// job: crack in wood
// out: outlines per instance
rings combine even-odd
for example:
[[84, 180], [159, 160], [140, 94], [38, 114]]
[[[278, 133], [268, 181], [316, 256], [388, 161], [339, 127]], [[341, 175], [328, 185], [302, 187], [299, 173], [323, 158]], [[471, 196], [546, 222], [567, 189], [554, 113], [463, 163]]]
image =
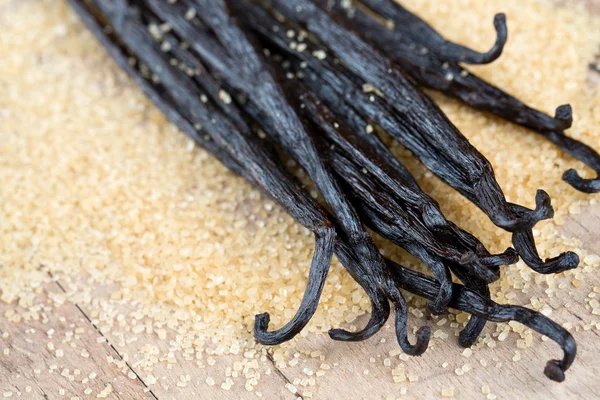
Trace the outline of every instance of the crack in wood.
[[[273, 357], [272, 356], [268, 351], [267, 354], [267, 358], [271, 363], [272, 364], [276, 374], [283, 379], [286, 383], [286, 385], [289, 384], [293, 386], [295, 386], [292, 382], [283, 372], [276, 364]], [[301, 393], [298, 392], [296, 393], [297, 399], [305, 400]]]
[[[123, 360], [123, 357], [120, 353], [110, 341], [100, 330], [92, 321], [92, 320], [77, 303], [71, 303], [77, 308], [82, 315], [98, 334], [105, 339], [108, 345], [114, 352], [120, 360]], [[130, 371], [134, 373], [138, 381], [147, 389], [150, 394], [154, 399], [159, 400], [155, 393], [151, 390], [134, 368], [127, 362], [125, 362]], [[48, 274], [52, 280], [58, 287], [62, 292], [66, 294], [68, 293], [64, 287], [57, 278], [55, 280], [53, 274], [48, 270]]]

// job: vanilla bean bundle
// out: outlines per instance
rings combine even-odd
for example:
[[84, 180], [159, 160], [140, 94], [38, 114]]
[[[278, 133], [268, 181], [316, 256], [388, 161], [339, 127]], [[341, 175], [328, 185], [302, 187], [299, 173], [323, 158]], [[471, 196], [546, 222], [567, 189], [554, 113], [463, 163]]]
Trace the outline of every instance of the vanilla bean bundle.
[[[257, 315], [253, 333], [262, 344], [276, 344], [293, 338], [308, 322], [317, 308], [333, 252], [371, 299], [372, 311], [368, 324], [357, 333], [334, 328], [329, 335], [336, 340], [362, 340], [375, 334], [389, 318], [391, 301], [396, 313], [396, 333], [400, 346], [407, 354], [420, 355], [426, 350], [430, 333], [428, 326], [417, 329], [415, 345], [408, 342], [407, 307], [400, 288], [431, 300], [430, 308], [439, 314], [448, 306], [473, 314], [459, 339], [462, 345], [472, 345], [486, 321], [517, 321], [555, 340], [565, 352], [562, 360], [549, 360], [544, 372], [551, 380], [562, 381], [576, 354], [576, 345], [570, 333], [539, 313], [517, 306], [501, 306], [491, 301], [487, 283], [498, 278], [501, 265], [516, 262], [516, 254], [512, 248], [499, 255], [490, 254], [479, 240], [444, 217], [437, 203], [420, 189], [411, 175], [372, 132], [368, 132], [371, 121], [404, 135], [411, 128], [428, 125], [415, 133], [414, 145], [427, 146], [426, 164], [432, 169], [449, 167], [452, 171], [437, 171], [470, 199], [504, 215], [493, 217], [500, 226], [515, 232], [514, 243], [522, 257], [534, 241], [527, 234], [535, 222], [552, 212], [545, 195], [541, 195], [535, 211], [507, 203], [483, 157], [461, 142], [461, 136], [431, 101], [396, 70], [382, 76], [354, 56], [343, 59], [339, 53], [347, 43], [325, 41], [326, 51], [339, 55], [341, 62], [315, 57], [304, 58], [299, 51], [290, 51], [284, 38], [267, 30], [282, 23], [258, 2], [213, 0], [179, 1], [172, 4], [157, 0], [68, 0], [100, 42], [174, 124], [233, 171], [242, 176], [315, 234], [316, 244], [307, 286], [299, 311], [283, 328], [268, 332], [269, 314]], [[434, 279], [410, 270], [382, 257], [364, 226], [369, 227], [421, 259], [433, 272]], [[321, 39], [312, 18], [333, 22], [316, 3], [300, 1], [300, 6], [316, 7], [308, 14], [275, 0], [268, 2], [296, 22], [310, 27], [316, 50]], [[488, 54], [478, 54], [429, 34], [426, 44], [446, 54], [454, 54], [458, 59], [484, 62], [498, 56], [504, 41], [500, 23], [498, 44]], [[306, 171], [325, 201], [322, 205], [312, 199], [280, 159], [281, 152], [292, 158]], [[361, 83], [369, 73], [385, 82], [398, 79], [401, 92], [389, 91], [364, 98]], [[429, 126], [423, 118], [406, 121], [411, 112], [407, 100], [435, 111], [433, 119], [441, 124]], [[535, 267], [546, 273], [573, 267], [566, 260], [540, 265], [536, 260]], [[438, 135], [436, 129], [453, 133], [445, 138], [446, 149], [436, 148], [425, 134]], [[471, 163], [484, 167], [484, 176], [460, 170]], [[286, 81], [288, 68], [293, 68], [302, 79]], [[260, 126], [268, 137], [259, 136], [252, 125]], [[479, 198], [483, 192], [494, 195], [496, 200]], [[474, 176], [483, 180], [485, 188], [471, 181]], [[383, 56], [373, 53], [381, 63], [392, 63]], [[451, 273], [466, 285], [452, 284]], [[280, 55], [264, 56], [269, 47]], [[261, 18], [268, 18], [271, 25], [260, 26]], [[360, 107], [352, 103], [353, 96], [363, 103]], [[332, 28], [346, 35], [341, 24]], [[388, 97], [405, 102], [392, 105]], [[452, 152], [462, 152], [469, 163]], [[358, 43], [351, 39], [350, 48]]]
[[[548, 139], [564, 151], [585, 164], [595, 172], [597, 178], [587, 179], [583, 178], [572, 168], [563, 173], [563, 179], [575, 188], [586, 193], [600, 193], [600, 154], [588, 145], [566, 135], [564, 131], [570, 128], [573, 121], [571, 107], [567, 105], [559, 106], [556, 110], [554, 118], [528, 106], [517, 99], [461, 67], [458, 63], [477, 64], [490, 62], [499, 57], [508, 36], [503, 14], [497, 15], [494, 21], [498, 32], [496, 43], [491, 51], [479, 57], [471, 51], [443, 40], [434, 30], [393, 0], [358, 0], [355, 7], [346, 8], [348, 26], [386, 54], [407, 74], [420, 84], [443, 92], [459, 99], [475, 108], [492, 113], [506, 120], [530, 129]], [[393, 23], [393, 29], [388, 28], [360, 9], [361, 4]], [[327, 7], [337, 8], [338, 12], [345, 12], [340, 7], [340, 1], [328, 2]], [[428, 34], [423, 34], [424, 29], [413, 29], [414, 25], [427, 26]]]
[[[536, 210], [531, 210], [507, 201], [496, 179], [490, 162], [470, 144], [429, 97], [413, 85], [390, 60], [360, 39], [357, 35], [340, 25], [322, 9], [309, 0], [299, 0], [292, 5], [284, 0], [269, 0], [270, 4], [292, 21], [299, 24], [318, 39], [328, 52], [338, 57], [346, 68], [342, 76], [354, 76], [353, 82], [346, 82], [341, 89], [345, 92], [350, 90], [363, 101], [353, 102], [365, 116], [374, 120], [406, 147], [435, 174], [483, 210], [496, 225], [513, 233], [513, 245], [526, 263], [538, 273], [554, 273], [577, 267], [579, 261], [578, 256], [570, 251], [543, 262], [538, 255], [531, 229], [538, 221], [551, 218], [553, 213], [548, 194], [539, 189], [536, 196]], [[315, 64], [316, 73], [329, 77], [331, 73], [331, 59]], [[381, 96], [367, 96], [359, 89], [364, 84], [372, 85], [381, 92]], [[345, 69], [338, 65], [338, 69]]]

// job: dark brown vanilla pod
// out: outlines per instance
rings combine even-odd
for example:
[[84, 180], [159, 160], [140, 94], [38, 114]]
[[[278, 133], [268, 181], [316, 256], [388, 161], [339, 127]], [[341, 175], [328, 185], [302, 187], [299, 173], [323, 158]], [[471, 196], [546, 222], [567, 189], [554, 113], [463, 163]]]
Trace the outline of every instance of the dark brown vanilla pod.
[[494, 86], [429, 48], [420, 44], [410, 36], [405, 34], [397, 22], [394, 29], [388, 28], [359, 8], [345, 9], [337, 1], [328, 3], [329, 9], [337, 13], [345, 12], [348, 26], [395, 62], [408, 75], [421, 85], [441, 91], [466, 103], [474, 108], [494, 114], [506, 120], [530, 129], [548, 139], [568, 154], [582, 162], [596, 173], [597, 177], [590, 179], [582, 178], [573, 168], [563, 173], [563, 179], [577, 190], [588, 193], [600, 193], [600, 154], [590, 146], [568, 136], [564, 131], [570, 128], [573, 122], [571, 106], [565, 105], [558, 107], [553, 117], [528, 106], [509, 94]]
[[403, 7], [397, 2], [393, 0], [360, 0], [358, 1], [385, 18], [393, 22], [396, 28], [413, 41], [420, 44], [441, 57], [449, 61], [460, 62], [470, 64], [485, 64], [493, 62], [501, 55], [507, 40], [508, 33], [506, 23], [506, 18], [504, 14], [497, 14], [494, 18], [494, 26], [497, 33], [496, 41], [493, 46], [488, 52], [482, 53], [478, 52], [456, 43], [451, 42], [445, 39], [427, 23]]
[[[344, 232], [373, 276], [378, 280], [379, 286], [394, 304], [396, 313], [404, 315], [397, 318], [397, 334], [399, 338], [406, 333], [404, 329], [407, 311], [402, 295], [393, 284], [385, 269], [383, 260], [369, 235], [361, 224], [357, 214], [327, 167], [314, 143], [314, 139], [303, 125], [295, 110], [288, 103], [284, 93], [271, 75], [261, 56], [262, 49], [258, 48], [251, 36], [244, 32], [238, 22], [230, 13], [226, 4], [220, 0], [207, 3], [200, 1], [194, 2], [195, 6], [205, 6], [198, 16], [201, 20], [192, 22], [185, 18], [184, 13], [174, 12], [173, 6], [186, 8], [189, 4], [185, 1], [169, 4], [156, 0], [145, 0], [145, 4], [149, 6], [158, 18], [169, 23], [180, 38], [190, 44], [191, 50], [199, 56], [211, 72], [217, 74], [230, 87], [248, 99], [248, 107], [254, 108], [261, 116], [255, 120], [260, 123], [265, 131], [293, 158], [306, 170], [332, 210]], [[204, 27], [196, 28], [201, 24], [210, 29], [227, 53], [227, 57], [212, 53], [213, 41], [210, 47], [205, 46], [206, 36]], [[424, 349], [424, 336], [417, 338], [422, 341], [414, 346], [409, 344], [405, 337], [399, 342], [405, 352], [412, 355], [419, 355]], [[203, 41], [197, 40], [198, 35], [202, 35]]]
[[[489, 161], [470, 144], [429, 97], [415, 87], [409, 79], [405, 78], [392, 62], [374, 49], [349, 30], [340, 25], [324, 11], [308, 0], [299, 0], [294, 7], [282, 0], [266, 0], [292, 21], [303, 26], [326, 46], [327, 52], [338, 57], [344, 65], [334, 64], [326, 56], [324, 61], [311, 57], [302, 52], [295, 53], [329, 83], [336, 85], [343, 82], [342, 87], [336, 87], [340, 95], [366, 117], [374, 121], [411, 151], [434, 173], [482, 209], [497, 226], [514, 233], [530, 230], [540, 220], [551, 218], [553, 213], [548, 194], [538, 189], [536, 197], [536, 209], [525, 211], [506, 201]], [[527, 259], [536, 261], [528, 266], [535, 270], [546, 273], [552, 268], [551, 272], [559, 272], [577, 267], [579, 261], [576, 254], [568, 252], [560, 255], [548, 265], [533, 253], [527, 253]], [[360, 88], [365, 84], [370, 84], [380, 91], [381, 96], [367, 95]], [[281, 51], [289, 51], [289, 46], [281, 46]], [[280, 37], [274, 44], [279, 45]]]
[[579, 141], [568, 136], [563, 132], [557, 131], [543, 132], [542, 130], [541, 134], [550, 140], [560, 148], [592, 169], [596, 175], [596, 178], [582, 178], [578, 172], [574, 169], [570, 169], [565, 172], [562, 177], [565, 181], [578, 190], [587, 193], [600, 193], [600, 154], [595, 150], [589, 146]]

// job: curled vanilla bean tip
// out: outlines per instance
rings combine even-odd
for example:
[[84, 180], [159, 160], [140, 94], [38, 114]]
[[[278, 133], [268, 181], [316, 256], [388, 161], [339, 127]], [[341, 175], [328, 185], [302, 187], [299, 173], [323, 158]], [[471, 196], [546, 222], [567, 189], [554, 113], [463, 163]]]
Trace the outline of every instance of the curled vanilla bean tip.
[[573, 269], [577, 268], [579, 264], [579, 256], [571, 251], [566, 252], [562, 253], [555, 257], [547, 258], [544, 263], [539, 265], [534, 265], [532, 262], [527, 264], [536, 272], [540, 274], [556, 274]]
[[513, 233], [513, 244], [521, 256], [522, 260], [533, 270], [538, 273], [545, 274], [551, 274], [558, 273], [578, 267], [579, 259], [578, 255], [572, 252], [565, 252], [555, 257], [549, 258], [544, 261], [541, 259], [537, 251], [532, 231], [526, 231]]
[[[538, 188], [535, 199], [536, 205], [534, 211], [517, 204], [509, 203], [513, 215], [499, 217], [489, 213], [488, 215], [496, 225], [514, 234], [529, 231], [540, 221], [550, 219], [554, 216], [554, 210], [551, 203], [551, 199], [548, 193]], [[517, 251], [520, 255], [522, 251], [516, 248]]]
[[558, 122], [560, 130], [565, 130], [569, 129], [572, 125], [573, 121], [573, 117], [572, 108], [569, 104], [565, 104], [560, 106], [556, 109], [554, 119]]
[[574, 338], [570, 335], [564, 335], [562, 346], [564, 353], [563, 360], [549, 360], [546, 365], [543, 373], [550, 379], [557, 382], [563, 382], [565, 379], [565, 373], [571, 366], [575, 358], [577, 351], [577, 347]]
[[507, 36], [508, 32], [507, 33], [506, 17], [505, 13], [499, 13], [494, 16], [494, 25], [498, 34], [498, 38], [499, 37], [504, 39], [499, 42], [506, 43]]
[[[579, 257], [575, 254], [571, 252], [563, 253], [556, 257], [543, 261], [540, 257], [537, 250], [531, 226], [517, 230], [513, 230], [512, 241], [514, 247], [521, 257], [524, 262], [533, 270], [538, 273], [547, 274], [558, 273], [566, 270], [575, 268], [579, 263]], [[550, 203], [550, 198], [548, 194], [542, 190], [538, 190], [536, 197], [536, 209], [532, 214], [534, 218], [528, 218], [530, 222], [534, 222], [550, 218], [555, 214]], [[512, 203], [511, 208], [516, 215], [522, 217], [526, 215], [531, 214], [531, 210]]]
[[469, 64], [488, 64], [498, 59], [501, 55], [508, 38], [508, 31], [506, 21], [506, 17], [504, 13], [495, 14], [494, 21], [494, 26], [497, 34], [495, 43], [490, 50], [484, 53], [478, 52], [467, 47], [446, 40], [439, 48], [434, 48], [433, 43], [429, 43], [425, 46], [430, 48], [430, 50], [438, 53], [440, 57], [449, 60]]
[[269, 313], [265, 312], [260, 314], [255, 315], [254, 334], [255, 337], [258, 342], [264, 345], [272, 345], [280, 343], [277, 341], [272, 333], [267, 332], [268, 326], [270, 321], [270, 317]]
[[396, 334], [397, 340], [402, 350], [407, 354], [413, 356], [420, 356], [427, 350], [431, 335], [431, 331], [429, 327], [425, 326], [420, 327], [415, 334], [416, 340], [414, 345], [409, 342], [407, 334], [407, 321], [406, 306], [405, 302], [403, 307], [397, 304], [395, 308], [396, 314]]
[[308, 282], [299, 308], [295, 315], [289, 322], [279, 329], [271, 332], [267, 332], [268, 324], [270, 320], [268, 313], [260, 314], [256, 316], [254, 331], [257, 340], [262, 344], [278, 344], [291, 339], [299, 333], [308, 323], [316, 311], [328, 273], [331, 259], [333, 253], [335, 237], [335, 233], [332, 229], [328, 228], [315, 228], [320, 232], [316, 235], [317, 241], [309, 274]]
[[570, 169], [564, 173], [562, 178], [573, 187], [578, 190], [587, 193], [600, 193], [600, 154], [590, 146], [584, 143], [567, 136], [563, 131], [546, 131], [542, 133], [556, 145], [570, 155], [582, 162], [596, 173], [596, 178], [582, 178], [576, 170]]
[[502, 53], [508, 38], [508, 32], [506, 20], [506, 16], [503, 12], [495, 15], [494, 20], [494, 24], [497, 34], [496, 42], [493, 47], [478, 60], [477, 60], [479, 64], [483, 64], [490, 63], [494, 61], [500, 57]]
[[327, 332], [332, 340], [341, 341], [349, 341], [353, 342], [366, 340], [378, 332], [386, 322], [389, 317], [390, 311], [390, 307], [389, 302], [385, 296], [380, 291], [376, 294], [368, 294], [371, 299], [371, 316], [368, 322], [364, 328], [356, 332], [352, 332], [342, 329], [331, 329]]
[[556, 382], [562, 382], [565, 380], [565, 376], [564, 371], [560, 367], [561, 362], [558, 360], [552, 360], [548, 361], [544, 370], [544, 374], [550, 379]]
[[[431, 335], [431, 331], [429, 327], [425, 326], [421, 326], [417, 331], [415, 335], [416, 341], [414, 345], [409, 343], [406, 337], [403, 338], [404, 343], [400, 343], [401, 349], [407, 354], [413, 356], [421, 356], [427, 350]], [[400, 342], [401, 338], [398, 336], [398, 341]]]
[[459, 62], [470, 64], [488, 64], [499, 58], [502, 53], [508, 37], [508, 32], [505, 13], [496, 14], [494, 18], [494, 26], [497, 34], [495, 43], [489, 51], [482, 53], [445, 39], [431, 26], [393, 0], [361, 0], [361, 2], [373, 11], [394, 22], [398, 31], [409, 36], [416, 42], [446, 61]]
[[572, 269], [576, 268], [579, 264], [580, 260], [579, 256], [575, 252], [568, 251], [563, 253], [558, 256], [546, 259], [544, 267], [548, 269], [548, 272], [541, 270], [536, 270], [536, 272], [547, 274], [551, 274], [563, 272]]
[[593, 194], [594, 193], [600, 193], [600, 173], [596, 178], [590, 179], [582, 178], [579, 174], [575, 169], [568, 169], [563, 175], [562, 179], [568, 183], [573, 187], [581, 192]]
[[548, 193], [543, 190], [539, 189], [536, 193], [536, 199], [535, 197], [536, 205], [535, 214], [538, 221], [549, 219], [553, 218], [554, 214], [554, 210], [551, 204], [551, 199]]
[[[513, 214], [512, 216], [502, 216], [500, 219], [492, 214], [488, 215], [496, 225], [514, 234], [530, 230], [540, 221], [550, 219], [554, 216], [554, 210], [551, 203], [551, 199], [548, 193], [540, 189], [537, 190], [535, 199], [536, 207], [533, 211], [517, 204], [508, 203]], [[521, 252], [518, 248], [516, 249], [521, 255]]]

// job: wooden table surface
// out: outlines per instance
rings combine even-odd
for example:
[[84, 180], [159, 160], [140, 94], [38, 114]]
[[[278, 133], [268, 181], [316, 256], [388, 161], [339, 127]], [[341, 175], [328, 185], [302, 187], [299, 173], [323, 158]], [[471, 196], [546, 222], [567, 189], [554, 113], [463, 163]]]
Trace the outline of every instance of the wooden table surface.
[[[347, 344], [332, 341], [325, 335], [309, 335], [298, 343], [299, 350], [321, 351], [329, 363], [338, 362], [338, 366], [320, 378], [307, 396], [303, 396], [302, 387], [295, 396], [285, 386], [298, 378], [305, 378], [304, 367], [318, 371], [320, 362], [309, 358], [301, 367], [280, 369], [272, 362], [259, 365], [262, 376], [257, 390], [267, 399], [342, 399], [386, 399], [395, 392], [399, 398], [423, 399], [438, 398], [442, 388], [454, 387], [457, 398], [486, 398], [481, 386], [487, 384], [498, 398], [513, 399], [600, 399], [600, 330], [571, 330], [578, 344], [578, 356], [564, 383], [558, 384], [547, 380], [541, 373], [546, 360], [562, 356], [559, 347], [552, 341], [535, 343], [531, 349], [517, 349], [518, 336], [513, 334], [494, 348], [475, 349], [468, 359], [452, 338], [436, 342], [435, 347], [419, 358], [411, 358], [407, 363], [409, 372], [418, 377], [418, 381], [411, 384], [409, 393], [402, 398], [397, 385], [390, 378], [390, 368], [383, 365], [385, 354], [398, 349], [393, 328], [389, 323], [377, 336], [364, 342]], [[168, 347], [166, 340], [157, 341], [155, 334], [137, 334], [137, 342], [123, 343], [113, 331], [107, 339], [98, 327], [91, 324], [91, 311], [67, 301], [63, 306], [47, 314], [38, 309], [38, 319], [23, 323], [8, 323], [0, 318], [0, 353], [0, 386], [0, 396], [12, 393], [14, 397], [27, 399], [96, 398], [98, 394], [107, 393], [107, 398], [130, 399], [257, 399], [256, 394], [247, 392], [240, 384], [229, 391], [204, 383], [213, 370], [220, 375], [240, 357], [217, 358], [214, 367], [199, 369], [194, 361], [177, 357], [177, 364], [157, 363], [152, 374], [163, 378], [159, 385], [146, 386], [147, 374], [141, 366], [130, 364], [123, 354], [135, 354], [146, 344]], [[590, 312], [584, 300], [598, 281], [584, 283], [576, 292], [576, 298], [559, 291], [548, 302], [554, 311], [551, 318], [575, 326]], [[580, 238], [591, 252], [600, 253], [600, 205], [585, 208], [580, 215], [569, 219], [561, 229], [566, 236]], [[59, 279], [45, 288], [42, 295], [55, 300], [65, 292]], [[175, 388], [181, 376], [189, 374], [193, 377], [184, 388]], [[466, 376], [457, 376], [455, 370], [467, 364], [474, 368]], [[110, 298], [110, 288], [98, 293], [99, 301]], [[0, 303], [0, 316], [16, 306]], [[514, 299], [515, 304], [527, 303], [528, 298]], [[459, 331], [446, 326], [444, 330], [451, 335]], [[520, 352], [521, 360], [514, 363], [515, 350]], [[566, 301], [572, 303], [569, 309], [562, 307]], [[482, 359], [487, 361], [486, 368], [480, 365]], [[440, 366], [443, 362], [449, 363], [445, 369]], [[55, 343], [53, 348], [48, 347], [49, 342]]]
[[[422, 399], [438, 398], [442, 388], [453, 387], [457, 398], [516, 398], [563, 399], [572, 398], [591, 399], [600, 397], [600, 330], [571, 329], [578, 343], [578, 356], [564, 383], [557, 384], [546, 379], [542, 373], [546, 360], [562, 356], [556, 344], [550, 341], [536, 343], [533, 348], [519, 349], [516, 344], [517, 336], [512, 334], [497, 347], [476, 349], [470, 357], [465, 357], [453, 339], [437, 341], [434, 349], [406, 363], [409, 371], [419, 378], [410, 385], [410, 391], [404, 397], [391, 378], [383, 355], [397, 348], [393, 330], [389, 324], [375, 337], [365, 342], [347, 344], [330, 341], [326, 335], [308, 335], [297, 344], [299, 349], [321, 351], [329, 362], [339, 362], [338, 366], [318, 379], [318, 385], [308, 388], [300, 387], [297, 394], [292, 394], [285, 386], [296, 379], [306, 378], [303, 368], [318, 370], [320, 360], [307, 358], [299, 368], [277, 368], [273, 361], [258, 365], [262, 376], [254, 393], [249, 393], [240, 384], [228, 391], [205, 383], [210, 368], [197, 368], [194, 361], [178, 358], [176, 364], [158, 363], [152, 375], [161, 377], [160, 384], [147, 386], [149, 378], [143, 367], [130, 362], [124, 355], [134, 354], [147, 344], [168, 347], [167, 340], [157, 342], [154, 336], [140, 333], [136, 342], [124, 343], [112, 332], [110, 337], [105, 337], [99, 328], [91, 323], [91, 310], [70, 302], [48, 313], [43, 308], [30, 311], [35, 316], [26, 323], [9, 323], [11, 312], [17, 305], [0, 303], [0, 398], [52, 399], [97, 398], [140, 399], [257, 399], [256, 390], [267, 399], [317, 398], [322, 399], [383, 399], [391, 397]], [[583, 209], [580, 215], [571, 217], [560, 229], [563, 235], [581, 239], [584, 249], [600, 255], [600, 204]], [[547, 301], [553, 309], [552, 319], [575, 326], [590, 312], [584, 299], [599, 282], [584, 282], [573, 297], [559, 291]], [[41, 295], [56, 302], [64, 292], [63, 281], [56, 279], [44, 289]], [[211, 369], [223, 371], [235, 361], [235, 357], [217, 360]], [[600, 13], [600, 0], [570, 0], [584, 3], [590, 12]], [[183, 388], [176, 388], [181, 376], [191, 375], [191, 380]], [[513, 299], [515, 304], [525, 304], [537, 293], [531, 292], [524, 298]], [[474, 369], [458, 377], [455, 370], [468, 364]], [[99, 301], [110, 298], [110, 288], [105, 288], [98, 293]], [[491, 395], [482, 393], [482, 385], [490, 385]], [[520, 353], [521, 361], [514, 362], [515, 350]], [[447, 327], [447, 332], [451, 335], [457, 331]], [[481, 365], [481, 359], [486, 360], [487, 367]], [[565, 302], [571, 303], [568, 309], [563, 307]], [[555, 0], [564, 4], [568, 0]]]

